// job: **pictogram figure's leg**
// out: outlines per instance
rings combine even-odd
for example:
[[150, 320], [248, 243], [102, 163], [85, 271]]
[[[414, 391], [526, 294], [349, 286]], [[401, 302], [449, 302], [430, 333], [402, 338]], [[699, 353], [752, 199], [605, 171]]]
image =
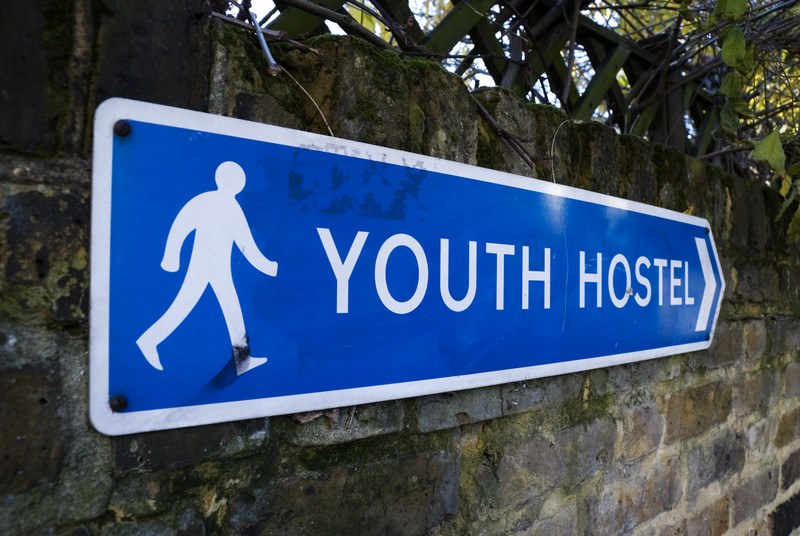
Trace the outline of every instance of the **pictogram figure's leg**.
[[229, 276], [220, 278], [211, 283], [212, 287], [216, 294], [225, 319], [231, 343], [237, 374], [240, 375], [267, 362], [267, 358], [250, 356], [250, 350], [240, 303], [232, 280]]
[[190, 269], [187, 274], [181, 287], [172, 303], [161, 317], [137, 339], [136, 343], [151, 366], [159, 370], [163, 370], [156, 347], [167, 338], [185, 319], [194, 308], [208, 285], [207, 281]]

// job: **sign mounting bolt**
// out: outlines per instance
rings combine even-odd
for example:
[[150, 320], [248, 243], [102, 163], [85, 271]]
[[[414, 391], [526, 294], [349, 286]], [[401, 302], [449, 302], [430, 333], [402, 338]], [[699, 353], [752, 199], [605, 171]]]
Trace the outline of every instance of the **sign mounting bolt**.
[[127, 398], [124, 396], [118, 395], [110, 398], [109, 403], [110, 408], [114, 412], [121, 412], [125, 410], [127, 406], [128, 402]]
[[122, 119], [114, 122], [113, 130], [115, 134], [121, 137], [125, 137], [129, 135], [131, 131], [131, 124], [126, 120]]

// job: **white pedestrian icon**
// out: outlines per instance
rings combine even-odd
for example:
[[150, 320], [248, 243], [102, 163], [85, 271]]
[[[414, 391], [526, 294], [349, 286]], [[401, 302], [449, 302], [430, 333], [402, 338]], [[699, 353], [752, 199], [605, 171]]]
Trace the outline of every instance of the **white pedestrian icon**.
[[135, 341], [149, 364], [159, 370], [163, 370], [157, 348], [186, 318], [195, 307], [208, 286], [212, 289], [221, 307], [229, 335], [238, 376], [266, 362], [267, 357], [252, 357], [240, 303], [234, 286], [231, 267], [231, 256], [234, 243], [244, 256], [256, 269], [269, 276], [277, 276], [278, 265], [264, 256], [256, 244], [243, 211], [235, 197], [244, 188], [246, 181], [244, 170], [236, 162], [228, 161], [217, 166], [215, 177], [217, 189], [199, 194], [188, 202], [178, 213], [169, 231], [161, 267], [167, 272], [177, 272], [180, 267], [180, 251], [188, 235], [194, 232], [194, 241], [184, 281], [172, 303], [161, 317]]

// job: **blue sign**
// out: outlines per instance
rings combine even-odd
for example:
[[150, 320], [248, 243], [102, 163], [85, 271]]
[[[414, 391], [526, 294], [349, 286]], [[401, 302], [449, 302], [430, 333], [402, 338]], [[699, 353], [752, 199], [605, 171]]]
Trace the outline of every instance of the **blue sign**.
[[91, 418], [97, 430], [112, 435], [298, 412], [477, 387], [608, 366], [708, 348], [725, 286], [708, 222], [700, 218], [533, 179], [399, 151], [240, 120], [114, 98], [101, 104], [95, 120], [91, 304]]

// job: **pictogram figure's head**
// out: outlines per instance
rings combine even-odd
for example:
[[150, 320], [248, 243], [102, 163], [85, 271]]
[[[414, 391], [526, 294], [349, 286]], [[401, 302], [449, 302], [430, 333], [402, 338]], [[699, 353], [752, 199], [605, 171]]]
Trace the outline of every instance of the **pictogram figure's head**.
[[215, 175], [215, 180], [219, 190], [227, 192], [235, 195], [243, 190], [246, 182], [246, 177], [243, 169], [237, 163], [230, 161], [226, 161], [218, 166]]

